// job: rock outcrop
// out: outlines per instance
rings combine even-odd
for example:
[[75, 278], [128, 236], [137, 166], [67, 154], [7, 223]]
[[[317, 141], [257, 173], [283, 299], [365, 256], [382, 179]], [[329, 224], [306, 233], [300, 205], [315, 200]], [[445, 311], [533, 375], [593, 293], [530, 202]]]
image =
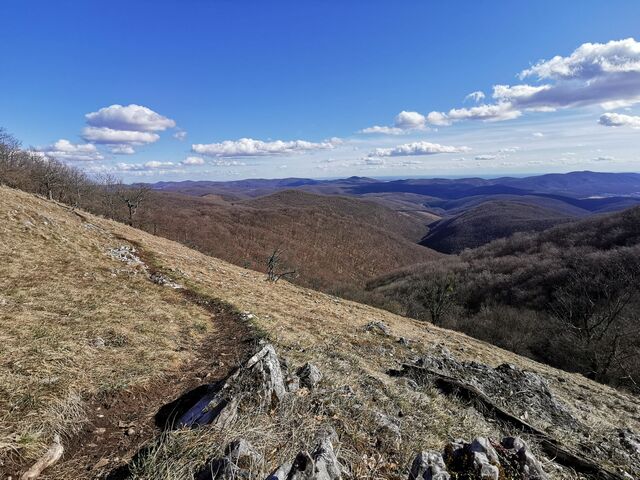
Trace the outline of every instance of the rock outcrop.
[[319, 369], [314, 365], [310, 363], [306, 363], [306, 364], [299, 368], [296, 373], [299, 379], [300, 386], [310, 389], [314, 389], [322, 379], [323, 376]]
[[450, 476], [446, 469], [446, 465], [441, 454], [433, 451], [421, 451], [415, 458], [412, 464], [409, 476], [409, 480], [450, 480]]
[[267, 480], [338, 480], [342, 478], [342, 467], [338, 460], [333, 447], [333, 442], [337, 440], [337, 435], [333, 429], [327, 429], [319, 434], [314, 447], [310, 452], [306, 451], [299, 452], [291, 463], [287, 463], [277, 468], [272, 474], [267, 477]]
[[499, 443], [483, 437], [478, 437], [469, 443], [459, 440], [450, 443], [445, 446], [443, 454], [432, 451], [422, 451], [413, 460], [408, 480], [448, 480], [452, 478], [472, 478], [486, 480], [498, 480], [506, 478], [513, 480], [547, 480], [547, 476], [540, 463], [531, 452], [524, 441], [517, 437], [506, 437]]
[[244, 399], [249, 397], [263, 408], [269, 408], [278, 404], [288, 393], [284, 382], [284, 378], [278, 357], [272, 345], [266, 344], [241, 367], [226, 379], [222, 384], [210, 385], [205, 394], [178, 419], [177, 427], [190, 427], [211, 424], [223, 427], [233, 421], [236, 417], [239, 403]]

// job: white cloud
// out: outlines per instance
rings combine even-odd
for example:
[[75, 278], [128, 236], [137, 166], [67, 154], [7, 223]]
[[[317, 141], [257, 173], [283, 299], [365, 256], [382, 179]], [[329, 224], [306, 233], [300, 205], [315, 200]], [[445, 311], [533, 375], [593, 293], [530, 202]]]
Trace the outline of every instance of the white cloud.
[[405, 133], [405, 131], [399, 128], [386, 126], [379, 126], [375, 125], [377, 126], [369, 127], [365, 128], [359, 131], [359, 133], [370, 134], [380, 134], [399, 135]]
[[535, 138], [540, 138], [544, 137], [544, 134], [541, 132], [534, 132], [533, 134], [532, 132], [532, 136], [537, 137]]
[[134, 172], [149, 171], [154, 170], [171, 168], [176, 166], [176, 164], [172, 162], [152, 161], [147, 161], [149, 162], [133, 164], [135, 163], [118, 163], [116, 166], [118, 171], [127, 172], [131, 171]]
[[471, 100], [472, 100], [477, 103], [478, 102], [482, 101], [485, 97], [485, 96], [484, 92], [480, 91], [474, 91], [466, 96], [464, 100], [465, 102]]
[[88, 125], [94, 127], [128, 131], [147, 132], [163, 131], [169, 128], [175, 127], [175, 121], [161, 115], [146, 107], [134, 104], [126, 106], [115, 104], [108, 107], [102, 108], [96, 112], [92, 112], [85, 115]]
[[178, 140], [183, 141], [185, 140], [187, 136], [187, 132], [181, 129], [178, 130], [178, 131], [173, 134], [173, 137]]
[[614, 127], [627, 126], [633, 128], [640, 128], [640, 116], [633, 116], [624, 114], [612, 113], [606, 113], [601, 115], [599, 119], [599, 124], [610, 127]]
[[474, 157], [474, 159], [480, 161], [487, 160], [491, 160], [496, 158], [496, 155], [486, 154], [482, 154], [484, 155], [478, 155]]
[[453, 121], [468, 120], [480, 120], [490, 122], [507, 120], [517, 118], [521, 115], [521, 112], [513, 109], [512, 105], [508, 103], [496, 103], [498, 104], [482, 105], [470, 108], [451, 109], [448, 113], [440, 112], [430, 112], [427, 118], [436, 125], [450, 125]]
[[121, 130], [117, 130], [106, 127], [85, 127], [83, 131], [83, 138], [88, 141], [100, 144], [119, 145], [123, 144], [128, 145], [136, 145], [147, 144], [155, 142], [160, 138], [158, 134], [149, 132]]
[[605, 44], [595, 43], [584, 43], [568, 57], [557, 56], [547, 61], [541, 61], [532, 67], [521, 72], [520, 77], [536, 76], [541, 79], [590, 79], [601, 74], [640, 72], [640, 44], [632, 38], [609, 42]]
[[393, 126], [376, 126], [370, 127], [360, 130], [360, 133], [387, 134], [397, 135], [414, 131], [425, 130], [427, 121], [426, 116], [414, 111], [402, 111], [395, 117]]
[[65, 139], [60, 139], [52, 145], [37, 150], [37, 151], [55, 159], [62, 161], [98, 161], [104, 158], [97, 149], [96, 146], [90, 143], [82, 144], [75, 144]]
[[198, 154], [215, 157], [245, 157], [268, 156], [283, 155], [335, 148], [332, 140], [319, 143], [310, 142], [302, 140], [288, 141], [279, 140], [266, 142], [249, 138], [242, 138], [236, 141], [227, 140], [220, 143], [202, 144], [192, 144], [192, 151]]
[[[455, 108], [445, 112], [432, 111], [426, 117], [426, 123], [433, 125], [445, 126], [463, 120], [502, 121], [518, 118], [525, 111], [549, 112], [557, 109], [595, 105], [600, 105], [606, 109], [618, 108], [640, 103], [640, 43], [631, 38], [623, 40], [613, 41], [604, 44], [596, 43], [586, 43], [580, 46], [569, 57], [558, 56], [546, 61], [541, 61], [519, 74], [520, 80], [532, 77], [545, 82], [538, 85], [523, 84], [509, 85], [494, 85], [492, 96], [496, 103], [491, 104], [483, 104], [470, 108]], [[396, 128], [404, 129], [397, 124], [392, 127], [373, 127], [365, 129], [365, 133], [397, 133]], [[476, 91], [466, 96], [465, 100], [482, 101], [485, 97], [483, 91]], [[410, 112], [418, 118], [425, 118], [417, 112]]]
[[421, 129], [425, 127], [426, 120], [425, 116], [417, 112], [413, 111], [401, 111], [395, 118], [394, 127], [399, 128], [403, 130], [408, 130]]
[[242, 166], [246, 166], [246, 164], [247, 163], [236, 160], [229, 160], [221, 158], [215, 158], [209, 163], [212, 165], [218, 167]]
[[631, 38], [603, 43], [586, 43], [577, 48], [572, 54], [566, 57], [556, 56], [550, 60], [539, 62], [530, 68], [522, 71], [519, 75], [521, 79], [532, 77], [551, 82], [539, 86], [523, 85], [508, 86], [498, 85], [494, 87], [494, 98], [512, 103], [514, 108], [533, 109], [547, 109], [585, 106], [599, 104], [608, 109], [631, 105], [640, 102], [640, 43]]
[[110, 152], [114, 154], [121, 155], [131, 155], [135, 153], [135, 152], [134, 148], [130, 145], [120, 144], [122, 145], [114, 145], [110, 148]]
[[205, 164], [205, 160], [203, 158], [195, 156], [190, 156], [181, 162], [182, 165], [188, 165], [192, 166], [197, 165], [201, 165]]
[[445, 113], [433, 111], [427, 115], [427, 120], [430, 124], [438, 126], [446, 126], [451, 124], [451, 122]]
[[393, 148], [377, 148], [367, 156], [370, 158], [383, 157], [410, 156], [421, 155], [432, 155], [442, 153], [454, 153], [467, 152], [471, 149], [467, 147], [456, 147], [422, 141], [399, 145]]

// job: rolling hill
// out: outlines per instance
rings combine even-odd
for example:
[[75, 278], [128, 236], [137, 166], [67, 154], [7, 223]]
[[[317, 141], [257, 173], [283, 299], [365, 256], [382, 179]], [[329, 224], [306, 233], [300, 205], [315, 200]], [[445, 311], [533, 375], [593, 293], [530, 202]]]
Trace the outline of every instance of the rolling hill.
[[[636, 334], [640, 301], [640, 206], [625, 211], [588, 217], [558, 225], [539, 232], [521, 232], [437, 261], [405, 268], [370, 282], [371, 301], [395, 311], [429, 317], [423, 292], [449, 292], [451, 314], [444, 324], [543, 362], [589, 375], [602, 381], [637, 389], [636, 378], [640, 377], [640, 344]], [[433, 230], [433, 241], [447, 242], [452, 238], [473, 240], [473, 236], [465, 236], [471, 227], [464, 228], [444, 222], [442, 238], [436, 237], [437, 227]], [[468, 223], [473, 226], [473, 217]]]
[[[264, 275], [194, 251], [184, 245], [19, 191], [0, 186], [0, 342], [0, 475], [16, 478], [50, 448], [47, 458], [57, 458], [40, 478], [154, 478], [193, 479], [210, 470], [229, 443], [242, 438], [255, 452], [250, 478], [264, 478], [285, 462], [314, 455], [311, 465], [323, 465], [312, 446], [319, 432], [335, 432], [323, 452], [334, 452], [344, 477], [404, 479], [418, 451], [439, 452], [452, 438], [477, 439], [475, 445], [508, 435], [522, 436], [528, 457], [535, 456], [549, 479], [586, 477], [622, 478], [640, 471], [628, 444], [640, 428], [637, 398], [580, 376], [557, 370], [461, 334], [284, 282], [265, 282]], [[157, 415], [231, 381], [263, 357], [248, 359], [256, 349], [277, 352], [288, 383], [309, 362], [323, 375], [318, 386], [287, 387], [276, 405], [252, 409], [250, 398], [262, 398], [248, 392], [236, 415], [223, 424], [163, 431]], [[459, 382], [479, 381], [487, 401], [500, 403], [501, 421], [485, 408], [473, 408], [474, 403], [437, 386], [443, 381], [403, 378], [403, 370], [427, 367], [437, 360]], [[506, 403], [492, 378], [520, 386]], [[245, 388], [265, 382], [277, 364], [271, 364]], [[527, 392], [523, 403], [517, 396]]]
[[438, 251], [446, 253], [458, 253], [465, 249], [478, 247], [499, 238], [508, 237], [517, 232], [542, 231], [556, 225], [574, 220], [576, 218], [557, 210], [526, 202], [515, 200], [489, 200], [472, 207], [467, 208], [457, 215], [431, 223], [429, 233], [421, 240], [421, 244]]
[[349, 197], [319, 195], [297, 190], [285, 190], [265, 196], [229, 202], [218, 196], [197, 197], [159, 191], [153, 198], [153, 206], [145, 209], [137, 220], [142, 227], [165, 237], [182, 242], [210, 255], [250, 268], [265, 271], [267, 258], [277, 247], [283, 251], [284, 269], [296, 271], [295, 283], [334, 292], [361, 288], [367, 280], [401, 267], [435, 258], [439, 253], [417, 244], [427, 231], [426, 225], [435, 217], [412, 212], [395, 211], [376, 202]]
[[[433, 232], [427, 232], [422, 244], [445, 253], [455, 252], [522, 231], [541, 230], [574, 218], [596, 214], [619, 211], [640, 204], [640, 174], [627, 173], [572, 172], [565, 174], [551, 174], [519, 178], [506, 177], [493, 179], [474, 178], [452, 179], [411, 179], [384, 181], [364, 177], [330, 180], [319, 180], [292, 178], [267, 180], [261, 179], [226, 182], [170, 182], [151, 185], [155, 190], [180, 193], [192, 196], [212, 196], [232, 203], [271, 195], [288, 190], [333, 197], [344, 197], [369, 200], [423, 224], [431, 224]], [[296, 203], [296, 197], [290, 194], [282, 199]], [[285, 202], [281, 201], [277, 208], [284, 208]], [[377, 225], [384, 227], [386, 221]], [[344, 200], [340, 205], [347, 206]]]

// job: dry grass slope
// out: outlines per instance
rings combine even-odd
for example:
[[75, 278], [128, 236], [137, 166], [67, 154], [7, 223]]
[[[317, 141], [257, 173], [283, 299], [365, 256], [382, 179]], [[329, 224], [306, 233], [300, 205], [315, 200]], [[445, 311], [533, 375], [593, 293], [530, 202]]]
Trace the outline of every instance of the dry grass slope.
[[[191, 360], [196, 346], [215, 327], [204, 310], [189, 304], [173, 290], [150, 283], [143, 275], [108, 256], [108, 249], [126, 244], [120, 237], [136, 242], [174, 275], [175, 280], [253, 314], [255, 324], [294, 366], [311, 360], [325, 373], [325, 389], [349, 385], [356, 395], [346, 398], [334, 393], [292, 399], [278, 423], [259, 416], [221, 439], [207, 430], [177, 432], [136, 469], [137, 478], [191, 479], [194, 470], [227, 439], [241, 433], [263, 449], [268, 468], [292, 453], [322, 424], [333, 424], [341, 434], [341, 456], [348, 461], [356, 478], [406, 478], [406, 468], [416, 449], [439, 448], [450, 438], [510, 434], [463, 402], [447, 398], [428, 386], [410, 390], [403, 382], [388, 376], [385, 372], [441, 343], [458, 358], [496, 365], [506, 362], [544, 375], [552, 391], [579, 420], [589, 425], [595, 438], [623, 425], [640, 431], [640, 414], [636, 398], [578, 376], [559, 371], [457, 333], [287, 283], [268, 284], [261, 273], [244, 269], [194, 251], [183, 245], [86, 214], [87, 222], [62, 207], [20, 192], [0, 187], [1, 248], [0, 349], [0, 407], [2, 452], [33, 460], [56, 431], [71, 436], [85, 417], [83, 406], [98, 392], [146, 383]], [[397, 416], [401, 410], [403, 443], [399, 452], [389, 453], [375, 448], [375, 425], [370, 416], [377, 411]], [[64, 459], [45, 478], [83, 478], [95, 476]], [[391, 336], [366, 333], [363, 327], [372, 321], [383, 321], [390, 326]], [[578, 441], [570, 432], [561, 429], [553, 433], [571, 445]], [[105, 348], [91, 346], [97, 336], [105, 339]], [[553, 478], [575, 478], [567, 471], [553, 473]], [[396, 342], [399, 336], [411, 340], [408, 346]], [[140, 416], [153, 414], [141, 408]]]

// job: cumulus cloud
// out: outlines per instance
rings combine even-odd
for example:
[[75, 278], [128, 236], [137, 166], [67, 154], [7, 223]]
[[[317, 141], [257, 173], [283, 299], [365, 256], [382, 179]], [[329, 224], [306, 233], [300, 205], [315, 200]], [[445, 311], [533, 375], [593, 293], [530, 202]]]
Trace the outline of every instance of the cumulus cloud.
[[96, 112], [92, 112], [85, 115], [87, 124], [93, 127], [130, 131], [147, 132], [163, 131], [176, 125], [175, 121], [161, 115], [146, 107], [134, 104], [126, 106], [115, 104], [108, 107], [101, 108]]
[[[132, 104], [126, 106], [115, 104], [84, 115], [88, 125], [83, 131], [83, 138], [87, 141], [99, 144], [109, 145], [113, 154], [131, 154], [135, 153], [133, 146], [154, 143], [160, 138], [157, 133], [176, 126], [176, 122], [144, 106]], [[175, 134], [181, 134], [181, 130]]]
[[188, 165], [190, 166], [201, 165], [205, 164], [205, 160], [203, 158], [195, 156], [189, 156], [180, 163], [183, 165]]
[[368, 158], [390, 157], [405, 156], [432, 155], [442, 153], [458, 153], [471, 151], [468, 147], [457, 147], [422, 141], [399, 145], [392, 148], [378, 148], [369, 154]]
[[424, 115], [414, 111], [402, 111], [395, 117], [393, 126], [376, 126], [370, 127], [360, 130], [360, 133], [386, 134], [397, 135], [408, 132], [426, 129], [427, 119]]
[[599, 119], [599, 124], [610, 127], [618, 127], [625, 126], [638, 129], [640, 126], [640, 116], [633, 116], [624, 114], [614, 113], [606, 113], [601, 115]]
[[413, 111], [401, 111], [396, 117], [394, 122], [394, 126], [401, 129], [406, 130], [417, 129], [421, 129], [425, 127], [426, 120], [425, 116], [417, 112]]
[[[640, 43], [631, 38], [603, 43], [584, 43], [568, 56], [556, 56], [549, 60], [543, 60], [519, 73], [520, 80], [532, 78], [536, 84], [494, 85], [492, 93], [493, 103], [486, 104], [482, 103], [471, 108], [454, 108], [446, 112], [433, 111], [425, 116], [416, 112], [400, 112], [410, 113], [417, 119], [425, 119], [420, 128], [430, 125], [445, 126], [461, 120], [479, 120], [488, 122], [510, 120], [520, 117], [524, 112], [545, 111], [594, 105], [599, 105], [608, 110], [640, 103]], [[396, 121], [393, 127], [371, 127], [361, 132], [365, 133], [402, 133], [407, 130]], [[479, 104], [486, 97], [482, 91], [475, 91], [465, 97], [465, 101], [472, 100]]]
[[640, 43], [631, 38], [605, 43], [586, 43], [580, 46], [570, 56], [556, 56], [549, 60], [542, 60], [519, 74], [520, 79], [534, 77], [538, 80], [551, 82], [539, 86], [523, 85], [508, 86], [499, 84], [494, 89], [494, 98], [510, 102], [517, 108], [533, 109], [538, 108], [561, 108], [599, 104], [608, 109], [640, 103]]
[[535, 138], [540, 138], [544, 137], [544, 134], [541, 132], [534, 132], [533, 134], [532, 132], [532, 136], [537, 137]]
[[247, 157], [283, 155], [335, 148], [335, 143], [333, 139], [323, 142], [318, 143], [301, 140], [289, 141], [285, 141], [279, 140], [266, 142], [249, 138], [242, 138], [236, 141], [227, 140], [219, 143], [203, 144], [192, 144], [192, 151], [201, 155], [226, 158], [235, 157]]
[[485, 96], [484, 92], [480, 91], [474, 91], [466, 96], [464, 100], [465, 102], [471, 100], [477, 103], [481, 101], [485, 98]]
[[60, 139], [52, 145], [36, 150], [43, 154], [61, 161], [98, 161], [104, 158], [97, 149], [95, 145], [90, 143], [82, 144], [75, 144], [65, 139]]
[[478, 155], [474, 157], [474, 159], [480, 161], [487, 160], [491, 160], [496, 158], [496, 155], [486, 154], [482, 154], [484, 155]]
[[428, 122], [433, 125], [440, 126], [446, 126], [451, 124], [451, 121], [445, 113], [433, 111], [426, 116]]
[[106, 127], [85, 127], [83, 131], [83, 137], [85, 140], [99, 144], [118, 145], [138, 145], [147, 144], [155, 142], [160, 138], [158, 134], [150, 132], [133, 131], [123, 130], [117, 130]]

